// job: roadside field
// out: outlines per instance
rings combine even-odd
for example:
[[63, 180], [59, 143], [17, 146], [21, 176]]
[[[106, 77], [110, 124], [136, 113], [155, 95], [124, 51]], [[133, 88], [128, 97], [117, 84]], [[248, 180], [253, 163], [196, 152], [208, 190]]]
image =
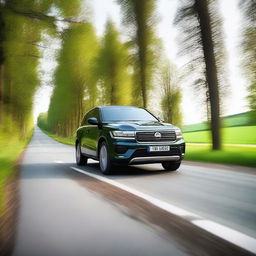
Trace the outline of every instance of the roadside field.
[[[254, 120], [255, 114], [253, 111], [248, 111], [250, 112], [246, 112], [233, 115], [227, 116], [221, 118], [222, 122], [222, 127], [228, 127], [247, 126], [251, 126], [256, 125], [256, 120]], [[196, 124], [186, 125], [182, 128], [183, 132], [187, 132], [204, 131], [209, 130], [209, 126], [208, 122], [202, 122]]]
[[228, 146], [224, 145], [222, 150], [214, 151], [211, 150], [211, 145], [191, 145], [187, 144], [186, 149], [185, 160], [206, 162], [219, 163], [235, 165], [247, 166], [252, 167], [256, 167], [256, 147], [252, 147], [236, 146], [237, 145], [232, 146], [228, 145]]
[[[222, 128], [223, 144], [256, 144], [256, 126], [242, 126], [238, 127], [232, 127]], [[211, 143], [211, 135], [210, 131], [200, 131], [196, 132], [192, 132], [184, 133], [183, 135], [185, 139], [186, 142], [191, 143]]]

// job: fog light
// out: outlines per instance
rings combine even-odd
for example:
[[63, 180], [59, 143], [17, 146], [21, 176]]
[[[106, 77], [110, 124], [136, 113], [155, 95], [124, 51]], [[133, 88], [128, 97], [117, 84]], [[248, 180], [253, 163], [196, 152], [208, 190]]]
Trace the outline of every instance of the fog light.
[[184, 155], [185, 151], [185, 144], [182, 144], [180, 147], [181, 153], [183, 153]]
[[122, 154], [126, 153], [127, 149], [125, 146], [123, 146], [117, 145], [115, 148], [116, 153], [118, 154]]

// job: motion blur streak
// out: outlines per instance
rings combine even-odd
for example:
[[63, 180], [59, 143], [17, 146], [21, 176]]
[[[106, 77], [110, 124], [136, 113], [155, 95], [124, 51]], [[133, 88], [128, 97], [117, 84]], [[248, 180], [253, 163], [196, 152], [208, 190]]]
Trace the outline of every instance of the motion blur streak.
[[213, 234], [218, 236], [251, 252], [256, 254], [256, 239], [253, 238], [234, 230], [209, 220], [205, 220], [201, 217], [195, 214], [182, 209], [150, 196], [143, 193], [137, 190], [117, 182], [104, 177], [93, 174], [75, 167], [71, 167], [71, 169], [102, 181], [122, 189], [139, 197], [160, 208], [168, 212], [188, 219], [192, 217], [199, 219], [190, 221], [197, 226], [206, 230]]

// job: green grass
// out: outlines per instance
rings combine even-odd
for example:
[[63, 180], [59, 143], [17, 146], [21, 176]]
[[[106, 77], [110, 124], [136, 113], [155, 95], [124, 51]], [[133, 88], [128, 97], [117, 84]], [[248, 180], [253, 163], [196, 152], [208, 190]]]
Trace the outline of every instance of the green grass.
[[71, 145], [75, 145], [75, 137], [62, 137], [60, 136], [49, 132], [44, 129], [40, 128], [45, 134], [57, 141], [64, 144]]
[[7, 183], [8, 179], [9, 179], [14, 175], [15, 165], [20, 155], [28, 143], [32, 135], [32, 131], [26, 139], [22, 140], [15, 136], [16, 132], [12, 132], [12, 136], [9, 136], [11, 135], [0, 130], [0, 145], [1, 149], [0, 154], [0, 215], [2, 214], [5, 208], [4, 196], [5, 186]]
[[213, 151], [210, 149], [210, 145], [187, 145], [185, 157], [185, 160], [206, 162], [217, 163], [236, 165], [247, 166], [252, 167], [256, 167], [256, 148], [254, 147], [252, 148], [240, 146], [224, 146], [222, 150], [217, 151]]
[[[251, 111], [238, 114], [223, 117], [222, 119], [222, 123], [223, 127], [230, 127], [243, 126], [256, 125], [256, 120], [252, 122], [252, 118], [253, 112]], [[200, 131], [209, 130], [209, 126], [206, 121], [201, 123], [188, 125], [187, 125], [182, 128], [183, 132], [191, 132]]]
[[[240, 127], [234, 127], [222, 128], [223, 143], [226, 144], [256, 144], [256, 126], [242, 126]], [[197, 131], [199, 132], [195, 132], [185, 133], [183, 134], [186, 142], [191, 143], [211, 143], [211, 135], [210, 131]]]

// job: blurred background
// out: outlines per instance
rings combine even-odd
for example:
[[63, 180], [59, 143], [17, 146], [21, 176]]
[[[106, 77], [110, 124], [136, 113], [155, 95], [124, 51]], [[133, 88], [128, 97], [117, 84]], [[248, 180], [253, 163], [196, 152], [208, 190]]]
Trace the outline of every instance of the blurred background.
[[187, 144], [186, 160], [191, 160], [232, 164], [256, 167], [256, 14], [256, 2], [252, 0], [230, 0], [226, 1], [210, 0], [85, 0], [0, 0], [0, 216], [6, 207], [5, 194], [7, 184], [16, 174], [14, 166], [32, 136], [34, 126], [38, 121], [38, 126], [51, 137], [68, 144], [74, 144], [74, 134], [85, 112], [96, 105], [133, 105], [146, 108], [165, 121], [181, 127]]

